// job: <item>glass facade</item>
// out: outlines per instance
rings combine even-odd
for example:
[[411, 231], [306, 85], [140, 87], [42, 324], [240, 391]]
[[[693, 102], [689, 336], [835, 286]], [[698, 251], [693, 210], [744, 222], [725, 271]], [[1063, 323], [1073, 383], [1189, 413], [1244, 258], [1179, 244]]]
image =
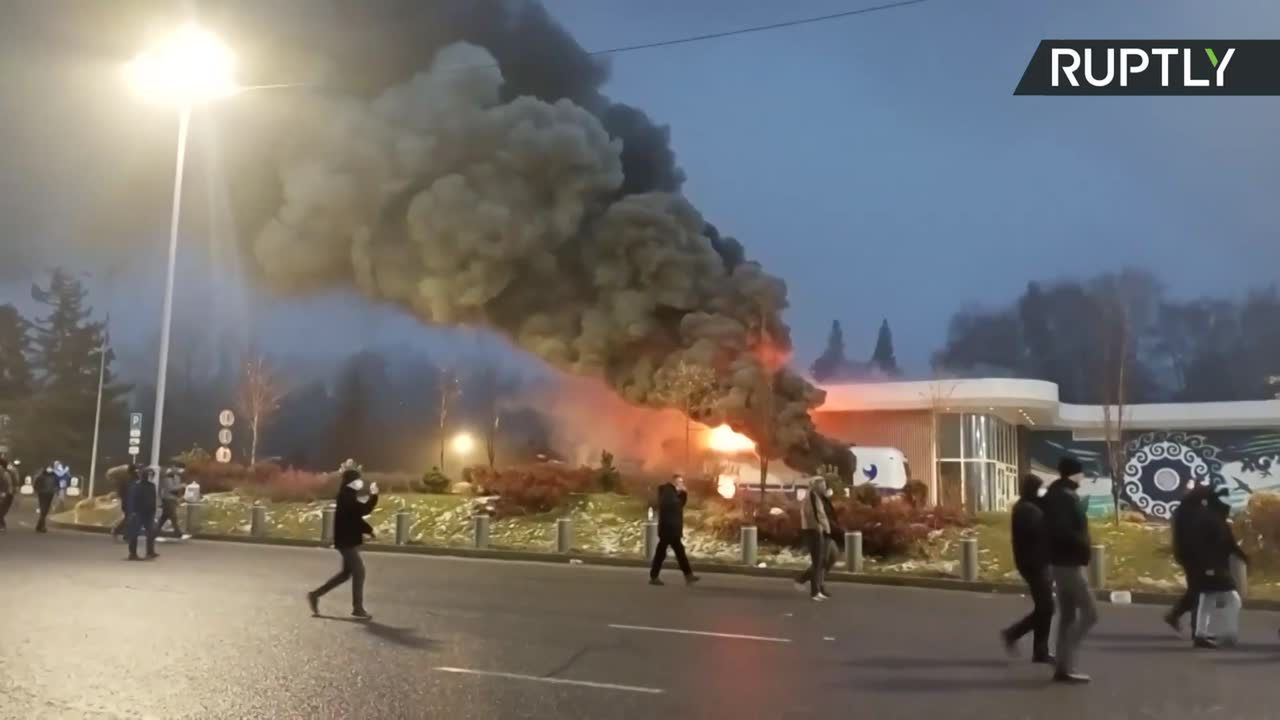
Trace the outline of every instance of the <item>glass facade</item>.
[[994, 415], [980, 414], [940, 414], [937, 420], [937, 452], [940, 504], [976, 512], [1004, 511], [1017, 498], [1017, 432], [1015, 426]]

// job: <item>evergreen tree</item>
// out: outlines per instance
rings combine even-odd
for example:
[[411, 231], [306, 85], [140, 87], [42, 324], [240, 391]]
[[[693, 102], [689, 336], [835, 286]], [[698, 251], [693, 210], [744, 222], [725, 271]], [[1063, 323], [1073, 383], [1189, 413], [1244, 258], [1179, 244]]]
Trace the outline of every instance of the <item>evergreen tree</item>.
[[117, 438], [124, 443], [125, 413], [121, 398], [128, 388], [116, 386], [110, 366], [115, 354], [105, 345], [105, 325], [91, 320], [92, 311], [86, 304], [87, 292], [79, 281], [61, 269], [52, 272], [47, 288], [32, 285], [32, 299], [48, 308], [48, 315], [35, 323], [33, 362], [37, 392], [32, 401], [28, 415], [20, 420], [26, 442], [18, 449], [34, 463], [46, 463], [60, 458], [80, 474], [88, 471], [93, 436], [101, 354], [107, 351], [102, 423], [104, 438]]
[[9, 408], [27, 398], [33, 389], [33, 379], [29, 356], [31, 348], [30, 323], [10, 304], [0, 306], [0, 407]]
[[838, 320], [833, 320], [826, 347], [824, 351], [811, 366], [811, 373], [814, 379], [820, 382], [836, 378], [847, 365], [842, 328]]
[[873, 368], [889, 375], [898, 375], [899, 371], [893, 346], [892, 334], [886, 318], [880, 327], [876, 345], [870, 363]]

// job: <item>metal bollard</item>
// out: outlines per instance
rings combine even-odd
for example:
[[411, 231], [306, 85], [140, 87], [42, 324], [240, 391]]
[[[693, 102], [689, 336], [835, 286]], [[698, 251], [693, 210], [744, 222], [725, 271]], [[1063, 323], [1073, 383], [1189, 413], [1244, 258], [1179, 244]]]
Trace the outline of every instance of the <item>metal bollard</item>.
[[744, 565], [750, 566], [754, 567], [757, 563], [757, 542], [758, 534], [756, 526], [745, 526], [741, 528], [741, 543], [742, 561]]
[[330, 503], [323, 509], [322, 514], [321, 543], [326, 546], [332, 546], [334, 541], [334, 531], [336, 508], [336, 504]]
[[185, 507], [185, 524], [186, 532], [193, 536], [199, 532], [201, 521], [202, 502], [188, 502]]
[[978, 544], [976, 538], [966, 538], [961, 540], [961, 547], [962, 551], [961, 560], [961, 576], [964, 581], [969, 582], [973, 582], [977, 581], [979, 575], [978, 552]]
[[644, 557], [646, 562], [652, 562], [656, 551], [658, 540], [658, 526], [656, 522], [649, 521], [645, 523], [644, 546]]
[[258, 538], [265, 537], [267, 533], [266, 522], [266, 507], [259, 503], [255, 503], [251, 509], [251, 536]]
[[571, 518], [564, 517], [557, 519], [557, 552], [561, 554], [566, 554], [572, 552], [573, 542], [573, 527]]
[[396, 539], [395, 541], [397, 545], [406, 545], [409, 538], [410, 513], [406, 510], [401, 509], [396, 515]]
[[473, 515], [474, 537], [474, 547], [478, 549], [484, 549], [489, 546], [490, 530], [490, 517], [486, 514]]
[[1239, 556], [1233, 555], [1230, 558], [1230, 567], [1231, 575], [1236, 584], [1238, 592], [1242, 600], [1248, 597], [1248, 568], [1245, 562]]
[[850, 572], [859, 573], [864, 571], [863, 542], [862, 533], [858, 531], [845, 532], [846, 569]]
[[1089, 580], [1092, 589], [1102, 589], [1106, 587], [1106, 568], [1105, 547], [1101, 545], [1092, 545], [1090, 551]]

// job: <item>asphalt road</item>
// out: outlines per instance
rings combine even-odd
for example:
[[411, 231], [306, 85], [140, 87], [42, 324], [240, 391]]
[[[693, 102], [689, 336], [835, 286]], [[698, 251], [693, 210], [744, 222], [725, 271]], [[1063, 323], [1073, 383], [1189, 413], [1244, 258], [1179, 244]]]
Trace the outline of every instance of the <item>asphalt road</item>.
[[1272, 718], [1280, 716], [1276, 678], [1280, 657], [1276, 615], [1245, 613], [1242, 647], [1229, 651], [1195, 651], [1161, 625], [1157, 608], [1107, 606], [1080, 660], [1095, 682], [1086, 688], [1051, 685], [1046, 669], [1003, 657], [995, 632], [1027, 607], [1020, 598], [908, 589], [834, 585], [835, 600], [818, 606], [783, 581], [713, 576], [688, 589], [670, 569], [667, 588], [648, 587], [643, 570], [428, 558], [368, 553], [367, 605], [376, 618], [368, 623], [349, 621], [349, 592], [343, 587], [325, 599], [326, 618], [311, 618], [303, 594], [337, 569], [334, 551], [194, 542], [160, 546], [162, 558], [150, 563], [124, 563], [124, 548], [104, 537], [55, 532], [39, 537], [11, 520], [9, 533], [0, 537], [0, 718], [436, 718], [452, 720], [507, 718], [949, 718]]

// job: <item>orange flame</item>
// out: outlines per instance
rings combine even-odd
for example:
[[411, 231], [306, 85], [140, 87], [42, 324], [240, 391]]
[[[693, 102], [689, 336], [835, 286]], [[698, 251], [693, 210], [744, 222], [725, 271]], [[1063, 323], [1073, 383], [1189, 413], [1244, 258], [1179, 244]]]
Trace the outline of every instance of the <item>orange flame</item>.
[[725, 454], [733, 454], [754, 451], [756, 446], [750, 438], [735, 431], [727, 425], [723, 424], [711, 429], [707, 437], [707, 447], [713, 451]]

